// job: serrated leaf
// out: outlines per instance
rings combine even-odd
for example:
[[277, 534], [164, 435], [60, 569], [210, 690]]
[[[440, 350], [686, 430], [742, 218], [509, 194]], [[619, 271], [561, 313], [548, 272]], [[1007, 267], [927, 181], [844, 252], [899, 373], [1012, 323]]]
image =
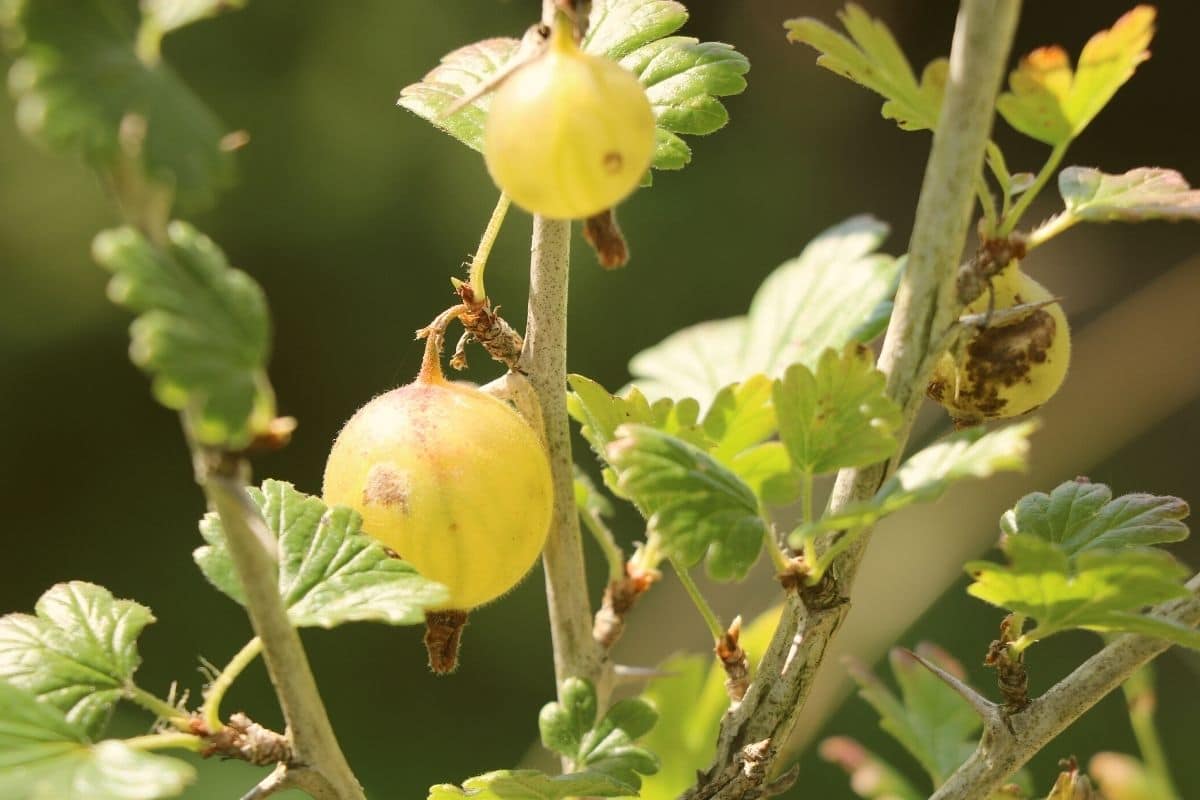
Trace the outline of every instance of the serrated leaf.
[[1173, 170], [1157, 168], [1137, 168], [1120, 175], [1110, 175], [1093, 168], [1068, 167], [1059, 174], [1058, 183], [1066, 208], [1066, 213], [1079, 220], [1093, 222], [1140, 222], [1154, 219], [1177, 220], [1200, 220], [1200, 190], [1192, 188], [1181, 174]]
[[244, 7], [246, 0], [141, 0], [140, 4], [144, 21], [154, 26], [155, 30], [163, 35], [201, 20], [215, 16], [224, 12]]
[[850, 777], [852, 789], [857, 796], [871, 800], [924, 800], [928, 793], [916, 789], [900, 772], [855, 740], [844, 736], [835, 736], [822, 741], [817, 749], [822, 759], [840, 766]]
[[606, 459], [616, 472], [618, 488], [636, 504], [646, 519], [649, 532], [659, 537], [664, 553], [689, 568], [705, 557], [708, 574], [715, 580], [734, 580], [743, 578], [757, 559], [763, 543], [766, 525], [758, 512], [758, 502], [752, 490], [731, 471], [699, 448], [677, 437], [643, 425], [624, 425], [616, 431], [617, 438], [606, 448]]
[[[749, 61], [732, 47], [721, 43], [703, 43], [691, 37], [671, 37], [687, 20], [687, 11], [681, 4], [667, 0], [597, 0], [592, 4], [589, 31], [583, 43], [584, 51], [616, 60], [637, 75], [645, 88], [658, 122], [653, 169], [681, 169], [691, 161], [691, 150], [678, 134], [700, 135], [714, 132], [726, 123], [729, 114], [717, 98], [740, 93], [745, 90]], [[443, 116], [447, 110], [501, 72], [517, 53], [520, 42], [510, 38], [494, 38], [468, 45], [449, 54], [419, 82], [403, 88], [398, 104], [428, 121], [476, 151], [482, 151], [490, 94], [480, 97], [450, 117]]]
[[1066, 629], [1079, 628], [1103, 632], [1148, 632], [1191, 647], [1200, 647], [1200, 632], [1136, 613], [1146, 606], [1190, 595], [1182, 583], [1188, 572], [1166, 553], [1148, 549], [1115, 550], [1088, 549], [1071, 558], [1064, 549], [1033, 534], [1018, 533], [1007, 537], [1004, 548], [1009, 561], [1008, 567], [980, 560], [965, 566], [975, 580], [967, 589], [970, 594], [986, 602], [1035, 618], [1036, 627], [1024, 635], [1034, 641]]
[[819, 51], [818, 65], [874, 91], [885, 99], [882, 111], [883, 117], [895, 120], [903, 130], [932, 130], [936, 127], [949, 71], [949, 59], [939, 58], [924, 67], [919, 83], [908, 60], [885, 24], [880, 20], [871, 18], [860, 6], [849, 2], [839, 16], [850, 37], [846, 37], [816, 19], [800, 18], [785, 22], [789, 40], [806, 44]]
[[436, 785], [430, 788], [427, 800], [461, 800], [466, 797], [475, 800], [561, 800], [572, 797], [618, 797], [636, 791], [635, 787], [623, 783], [610, 776], [591, 771], [551, 776], [535, 770], [499, 770], [468, 779], [460, 787], [449, 784]]
[[870, 500], [851, 505], [836, 514], [830, 514], [817, 521], [794, 532], [789, 540], [793, 547], [801, 547], [805, 539], [823, 532], [854, 529], [873, 524], [882, 518], [917, 502], [931, 502], [939, 497], [955, 482], [968, 478], [985, 478], [1002, 471], [1019, 471], [1025, 468], [1030, 436], [1038, 424], [1031, 420], [987, 433], [983, 428], [968, 429], [948, 436], [910, 457]]
[[[966, 700], [904, 650], [896, 647], [889, 654], [890, 667], [900, 689], [900, 697], [895, 696], [885, 684], [864, 667], [853, 668], [850, 673], [860, 687], [860, 696], [873, 706], [880, 717], [881, 727], [894, 737], [921, 764], [936, 786], [940, 786], [976, 747], [975, 735], [983, 723]], [[916, 648], [919, 655], [960, 678], [965, 674], [961, 664], [939, 648], [923, 643]]]
[[1133, 74], [1137, 66], [1149, 57], [1147, 47], [1154, 34], [1155, 9], [1147, 5], [1140, 5], [1122, 16], [1111, 29], [1099, 32], [1089, 40], [1082, 50], [1077, 67], [1073, 72], [1068, 54], [1059, 46], [1042, 47], [1025, 56], [1010, 76], [1010, 91], [1002, 94], [997, 101], [997, 109], [1010, 125], [1025, 135], [1051, 145], [1059, 145], [1076, 137], [1112, 98], [1116, 92]]
[[145, 64], [135, 53], [137, 21], [128, 3], [105, 0], [76, 0], [67, 14], [55, 0], [24, 0], [16, 24], [20, 44], [9, 82], [17, 100], [17, 119], [24, 132], [58, 151], [77, 151], [91, 164], [108, 170], [127, 157], [128, 141], [122, 142], [121, 127], [129, 118], [140, 117], [146, 129], [140, 147], [140, 162], [148, 177], [173, 189], [180, 202], [193, 207], [208, 204], [232, 179], [232, 156], [220, 146], [224, 130], [218, 119], [165, 64]]
[[130, 226], [99, 233], [93, 245], [94, 259], [113, 275], [107, 290], [112, 301], [140, 314], [131, 327], [131, 359], [152, 376], [154, 393], [162, 404], [184, 413], [192, 435], [202, 444], [237, 449], [247, 446], [275, 417], [274, 397], [265, 372], [270, 343], [270, 322], [263, 291], [247, 274], [231, 267], [217, 245], [190, 225], [179, 221], [170, 223], [166, 245], [158, 248]]
[[[286, 482], [270, 480], [250, 493], [278, 542], [279, 588], [291, 622], [298, 627], [333, 627], [350, 622], [368, 621], [399, 625], [424, 623], [424, 611], [446, 601], [445, 587], [421, 577], [409, 563], [389, 556], [384, 547], [361, 531], [361, 516], [347, 507], [327, 508], [321, 499], [303, 494]], [[209, 582], [236, 601], [245, 604], [225, 543], [223, 528], [215, 512], [208, 513], [201, 522], [201, 532], [208, 545], [195, 550], [194, 558]]]
[[830, 348], [839, 350], [852, 341], [866, 341], [878, 333], [879, 325], [864, 326], [880, 305], [891, 301], [902, 264], [894, 258], [874, 252], [887, 234], [887, 226], [871, 217], [858, 216], [828, 230], [812, 241], [798, 258], [788, 262], [770, 274], [756, 292], [747, 316], [703, 323], [682, 330], [635, 356], [629, 364], [636, 385], [649, 397], [694, 397], [706, 408], [721, 388], [759, 374], [778, 378], [788, 366], [798, 362], [814, 368], [821, 353]]
[[772, 381], [764, 375], [755, 375], [738, 384], [732, 384], [721, 389], [707, 409], [702, 424], [702, 430], [711, 443], [710, 453], [718, 460], [728, 464], [739, 454], [773, 436], [778, 427], [772, 401]]
[[135, 641], [145, 627], [156, 620], [149, 609], [131, 600], [117, 600], [105, 587], [79, 581], [55, 585], [43, 594], [35, 606], [36, 615], [10, 614], [0, 618], [0, 679], [63, 711], [68, 722], [90, 737], [98, 735], [116, 702], [120, 699], [141, 662]]
[[[645, 778], [639, 796], [643, 800], [674, 800], [695, 782], [696, 772], [711, 765], [721, 718], [729, 708], [729, 699], [724, 685], [727, 678], [724, 668], [709, 654], [677, 654], [657, 666], [660, 675], [649, 683], [641, 697], [658, 711], [659, 722], [643, 741], [643, 745], [660, 757], [661, 771]], [[752, 677], [779, 623], [783, 607], [776, 606], [761, 614], [743, 628], [739, 642], [747, 655]]]
[[1103, 484], [1068, 480], [1048, 494], [1039, 492], [1026, 495], [1001, 518], [1000, 527], [1006, 534], [1027, 533], [1056, 544], [1070, 557], [1092, 548], [1114, 549], [1146, 546], [1181, 541], [1189, 535], [1188, 527], [1181, 521], [1189, 515], [1189, 504], [1178, 498], [1137, 493], [1125, 495], [1113, 500], [1111, 488]]
[[561, 702], [552, 702], [543, 707], [539, 715], [539, 725], [543, 744], [548, 748], [572, 760], [576, 767], [586, 772], [606, 775], [635, 793], [641, 784], [640, 775], [651, 775], [658, 771], [658, 760], [654, 754], [633, 743], [653, 728], [657, 720], [657, 712], [643, 700], [631, 698], [616, 702], [597, 723], [597, 694], [589, 681], [570, 677], [562, 684]]
[[859, 345], [851, 345], [843, 351], [827, 350], [820, 356], [815, 371], [802, 364], [792, 365], [774, 385], [773, 396], [781, 439], [796, 470], [812, 475], [826, 474], [844, 467], [862, 466], [886, 459], [894, 453], [898, 445], [894, 434], [902, 422], [900, 409], [886, 394], [886, 376], [875, 368], [873, 354]]
[[27, 692], [0, 680], [0, 796], [8, 800], [151, 800], [179, 795], [195, 776], [193, 768], [182, 761], [136, 750], [115, 739], [88, 745], [84, 730], [68, 721], [59, 710]]

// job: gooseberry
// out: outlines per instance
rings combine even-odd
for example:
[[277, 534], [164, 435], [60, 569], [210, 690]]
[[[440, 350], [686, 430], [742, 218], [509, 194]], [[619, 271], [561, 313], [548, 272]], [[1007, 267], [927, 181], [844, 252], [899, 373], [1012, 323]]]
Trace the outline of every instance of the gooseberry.
[[[989, 419], [1014, 417], [1036, 409], [1056, 394], [1065, 379], [1070, 357], [1070, 333], [1066, 317], [1059, 303], [1054, 302], [1020, 315], [1015, 320], [1002, 324], [993, 321], [973, 335], [962, 347], [941, 356], [928, 388], [929, 396], [944, 406], [958, 425], [974, 425]], [[1052, 300], [1054, 295], [1022, 271], [1018, 262], [1014, 260], [992, 279], [993, 300], [985, 294], [967, 307], [967, 314], [984, 314], [992, 303], [993, 314], [1019, 306]]]
[[483, 149], [489, 172], [499, 188], [526, 210], [550, 218], [577, 219], [590, 217], [616, 205], [636, 189], [649, 168], [655, 147], [655, 117], [644, 89], [633, 74], [610, 59], [581, 52], [567, 24], [555, 25], [547, 52], [515, 71], [498, 89], [490, 105]]
[[[446, 381], [433, 351], [427, 350], [425, 363], [416, 381], [376, 397], [356, 412], [341, 430], [328, 456], [324, 477], [324, 498], [327, 504], [350, 506], [363, 516], [363, 530], [413, 565], [422, 575], [447, 586], [450, 598], [436, 611], [465, 612], [507, 593], [528, 573], [544, 546], [554, 502], [549, 460], [536, 432], [509, 405], [468, 384]], [[431, 663], [437, 668], [431, 647]]]

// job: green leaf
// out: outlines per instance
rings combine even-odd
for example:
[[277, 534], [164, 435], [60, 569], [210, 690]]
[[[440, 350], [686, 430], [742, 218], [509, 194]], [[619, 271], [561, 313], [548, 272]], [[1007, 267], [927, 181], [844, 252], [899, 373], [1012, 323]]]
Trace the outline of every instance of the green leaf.
[[636, 791], [635, 787], [623, 783], [607, 775], [592, 771], [551, 776], [535, 770], [500, 770], [471, 778], [463, 783], [462, 788], [449, 784], [436, 785], [430, 788], [428, 800], [461, 800], [468, 797], [474, 800], [560, 800], [571, 797], [617, 797]]
[[756, 292], [747, 316], [702, 323], [682, 330], [634, 357], [629, 366], [636, 385], [649, 397], [694, 397], [706, 408], [722, 388], [760, 373], [776, 379], [794, 362], [814, 367], [821, 353], [830, 348], [839, 350], [850, 342], [870, 340], [880, 327], [863, 325], [894, 294], [902, 264], [895, 259], [874, 252], [888, 232], [886, 226], [870, 217], [858, 216], [828, 230], [812, 241], [800, 256], [773, 271]]
[[580, 512], [598, 518], [604, 518], [612, 516], [614, 512], [612, 504], [603, 493], [579, 467], [574, 466], [574, 488], [576, 505]]
[[1029, 437], [1037, 427], [1036, 422], [1028, 421], [987, 433], [984, 428], [972, 428], [950, 435], [910, 457], [870, 500], [848, 506], [840, 512], [828, 515], [817, 521], [794, 532], [789, 540], [793, 547], [801, 547], [805, 539], [823, 532], [854, 529], [873, 524], [884, 517], [915, 503], [935, 501], [955, 482], [968, 478], [986, 478], [999, 471], [1018, 471], [1024, 469], [1029, 448]]
[[1188, 504], [1176, 497], [1129, 493], [1113, 501], [1111, 489], [1105, 485], [1076, 480], [1062, 483], [1049, 494], [1038, 492], [1027, 495], [1002, 517], [1000, 524], [1005, 534], [1027, 533], [1057, 545], [1070, 557], [1092, 548], [1115, 549], [1146, 546], [1181, 541], [1189, 535], [1188, 527], [1181, 521], [1189, 515]]
[[758, 558], [766, 530], [754, 492], [731, 471], [699, 448], [677, 437], [643, 425], [624, 425], [616, 431], [617, 439], [606, 449], [606, 456], [618, 478], [618, 488], [636, 504], [646, 519], [649, 531], [660, 538], [662, 551], [688, 568], [707, 556], [706, 567], [711, 578], [722, 581], [742, 579]]
[[224, 12], [244, 7], [246, 0], [141, 0], [143, 24], [152, 25], [154, 30], [162, 34], [174, 31], [198, 21], [215, 16]]
[[1010, 563], [1007, 567], [984, 561], [971, 562], [965, 567], [975, 580], [967, 591], [981, 600], [1034, 618], [1037, 626], [1024, 635], [1031, 642], [1067, 629], [1081, 628], [1102, 632], [1140, 632], [1165, 638], [1190, 647], [1200, 648], [1200, 632], [1137, 613], [1144, 607], [1191, 594], [1182, 583], [1188, 571], [1164, 551], [1140, 548], [1116, 550], [1086, 549], [1072, 557], [1061, 547], [1034, 534], [1020, 533], [1008, 536], [1003, 547]]
[[[681, 4], [667, 0], [594, 0], [584, 51], [611, 58], [636, 74], [644, 86], [658, 121], [653, 169], [681, 169], [691, 161], [691, 150], [678, 134], [701, 135], [714, 132], [728, 121], [728, 112], [717, 98], [741, 93], [747, 85], [744, 76], [749, 70], [749, 61], [726, 43], [703, 43], [691, 37], [671, 37], [687, 20], [687, 11]], [[476, 151], [481, 151], [491, 95], [484, 95], [451, 116], [442, 116], [449, 108], [496, 76], [517, 53], [520, 43], [512, 38], [494, 38], [468, 45], [449, 54], [419, 82], [403, 88], [398, 104], [428, 121]]]
[[0, 680], [0, 796], [8, 800], [148, 800], [179, 795], [195, 777], [193, 768], [180, 760], [142, 752], [114, 739], [88, 745], [83, 730], [67, 720], [57, 709], [32, 695]]
[[635, 792], [641, 785], [640, 775], [651, 775], [658, 771], [659, 762], [653, 753], [633, 743], [650, 731], [657, 721], [658, 715], [651, 706], [641, 699], [631, 698], [616, 702], [597, 723], [597, 701], [594, 688], [587, 680], [569, 677], [562, 686], [562, 702], [552, 702], [543, 707], [539, 715], [539, 725], [543, 744], [548, 748], [572, 760], [577, 767], [588, 772], [605, 775]]
[[36, 616], [13, 613], [0, 618], [0, 679], [63, 712], [68, 723], [90, 737], [96, 736], [107, 721], [113, 706], [121, 697], [141, 662], [135, 642], [145, 626], [156, 620], [149, 609], [131, 600], [118, 600], [104, 587], [79, 581], [55, 585], [43, 594], [35, 606]]
[[716, 395], [704, 416], [702, 427], [704, 433], [712, 444], [710, 451], [714, 458], [727, 464], [737, 455], [775, 435], [778, 427], [772, 401], [772, 381], [764, 375], [755, 375], [738, 384], [732, 384], [721, 389]]
[[1137, 66], [1150, 56], [1147, 48], [1154, 32], [1155, 8], [1141, 4], [1125, 14], [1108, 30], [1099, 32], [1088, 41], [1080, 55], [1078, 66], [1073, 72], [1068, 54], [1059, 46], [1042, 47], [1025, 56], [1010, 76], [1010, 90], [999, 97], [996, 108], [1010, 125], [1025, 135], [1051, 145], [1060, 145], [1078, 136], [1133, 74]]
[[[976, 747], [975, 735], [983, 723], [967, 701], [903, 649], [895, 648], [889, 654], [891, 669], [901, 691], [898, 698], [883, 683], [862, 665], [853, 666], [850, 673], [860, 687], [860, 696], [873, 706], [881, 719], [881, 727], [894, 737], [922, 766], [937, 786], [942, 784]], [[917, 646], [917, 654], [959, 678], [966, 677], [962, 666], [943, 650], [927, 643]]]
[[924, 800], [928, 793], [916, 789], [900, 772], [855, 740], [844, 736], [837, 736], [824, 739], [817, 750], [822, 758], [841, 767], [851, 777], [851, 787], [855, 794], [868, 800]]
[[107, 291], [114, 302], [140, 314], [131, 327], [131, 359], [153, 377], [154, 393], [162, 404], [185, 413], [192, 435], [202, 444], [237, 449], [247, 446], [275, 417], [274, 399], [265, 371], [270, 345], [270, 323], [263, 291], [247, 274], [230, 267], [219, 247], [187, 223], [172, 222], [165, 247], [156, 247], [131, 226], [99, 233], [92, 248], [96, 262], [114, 274]]
[[[291, 484], [268, 479], [260, 490], [249, 491], [278, 541], [279, 588], [291, 622], [298, 627], [334, 627], [348, 622], [368, 621], [399, 625], [423, 624], [425, 610], [445, 602], [447, 595], [445, 588], [420, 576], [410, 564], [388, 555], [384, 547], [361, 531], [361, 516], [345, 506], [328, 509], [320, 499], [298, 492]], [[217, 514], [211, 512], [201, 521], [201, 532], [208, 545], [195, 550], [194, 558], [209, 582], [236, 601], [245, 603], [225, 542], [224, 532]]]
[[[727, 677], [723, 667], [709, 654], [688, 653], [673, 656], [657, 666], [660, 677], [653, 678], [640, 697], [657, 710], [660, 721], [643, 741], [643, 745], [659, 756], [662, 768], [659, 772], [644, 779], [640, 795], [641, 800], [674, 800], [695, 782], [696, 771], [708, 768], [712, 762], [721, 718], [729, 708], [729, 699], [724, 685]], [[739, 642], [747, 654], [752, 677], [779, 624], [783, 606], [776, 606], [761, 614], [742, 630]]]
[[[9, 82], [17, 101], [17, 119], [24, 132], [58, 151], [77, 151], [90, 163], [103, 170], [117, 169], [131, 149], [139, 151], [138, 164], [151, 179], [173, 189], [180, 202], [191, 207], [206, 205], [232, 180], [233, 160], [220, 144], [225, 130], [217, 118], [166, 65], [144, 63], [135, 52], [137, 22], [129, 3], [110, 0], [76, 0], [67, 15], [57, 0], [23, 0], [16, 22], [18, 47]], [[131, 137], [130, 132], [143, 126], [129, 123], [138, 118], [144, 125], [144, 137]]]
[[871, 18], [860, 6], [849, 2], [839, 16], [850, 37], [840, 34], [816, 19], [800, 18], [785, 22], [789, 40], [806, 44], [822, 52], [817, 64], [875, 92], [886, 99], [881, 112], [885, 118], [892, 119], [904, 130], [932, 130], [936, 127], [949, 71], [949, 60], [941, 57], [927, 65], [918, 81], [909, 62], [885, 24], [880, 20]]
[[1181, 174], [1173, 170], [1157, 168], [1138, 168], [1119, 175], [1110, 175], [1093, 168], [1068, 167], [1059, 174], [1059, 188], [1066, 206], [1066, 213], [1079, 220], [1091, 222], [1139, 222], [1153, 219], [1178, 220], [1200, 220], [1200, 190], [1192, 188]]
[[814, 371], [803, 364], [792, 365], [774, 385], [774, 404], [778, 418], [780, 436], [797, 470], [812, 475], [830, 473], [844, 467], [862, 466], [880, 461], [892, 455], [898, 446], [894, 433], [902, 424], [900, 408], [885, 395], [886, 375], [875, 369], [872, 351], [852, 343], [842, 353], [830, 348], [822, 354]]
[[758, 445], [735, 455], [728, 463], [729, 468], [768, 506], [783, 506], [795, 501], [802, 491], [802, 474], [793, 467], [787, 451], [782, 442], [774, 441]]

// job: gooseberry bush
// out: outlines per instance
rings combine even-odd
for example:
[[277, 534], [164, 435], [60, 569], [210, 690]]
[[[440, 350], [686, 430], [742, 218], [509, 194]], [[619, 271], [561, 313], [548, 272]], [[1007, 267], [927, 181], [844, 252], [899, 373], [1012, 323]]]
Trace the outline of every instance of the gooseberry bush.
[[[399, 104], [481, 154], [501, 194], [465, 280], [451, 277], [456, 303], [419, 321], [425, 356], [416, 380], [366, 402], [333, 443], [319, 497], [278, 479], [249, 482], [253, 455], [285, 447], [296, 421], [279, 415], [267, 371], [271, 329], [262, 289], [176, 211], [210, 204], [228, 182], [236, 141], [161, 58], [164, 35], [243, 4], [222, 0], [92, 0], [7, 0], [0, 8], [20, 126], [47, 148], [80, 156], [109, 189], [128, 223], [96, 236], [93, 257], [110, 274], [109, 297], [132, 312], [130, 358], [149, 375], [156, 399], [178, 413], [208, 505], [194, 562], [215, 589], [246, 608], [255, 635], [193, 696], [159, 696], [137, 684], [138, 636], [155, 618], [148, 607], [81, 580], [51, 586], [28, 613], [0, 619], [0, 796], [9, 800], [117, 800], [178, 796], [195, 776], [172, 749], [249, 762], [267, 772], [245, 799], [297, 788], [316, 798], [364, 798], [331, 725], [296, 630], [358, 621], [425, 626], [430, 668], [452, 674], [470, 610], [503, 597], [543, 556], [557, 682], [538, 718], [543, 746], [562, 759], [561, 773], [508, 767], [432, 786], [430, 800], [552, 800], [565, 797], [736, 798], [808, 795], [787, 747], [829, 646], [854, 604], [853, 581], [876, 523], [915, 504], [935, 502], [956, 483], [1025, 468], [1037, 410], [1067, 378], [1072, 334], [1058, 297], [1027, 274], [1039, 248], [1080, 223], [1200, 219], [1200, 195], [1174, 170], [1140, 167], [1117, 175], [1063, 163], [1069, 147], [1147, 57], [1157, 12], [1140, 5], [1091, 38], [1074, 58], [1055, 45], [1034, 50], [1008, 69], [1018, 1], [962, 0], [950, 54], [916, 72], [885, 25], [852, 3], [832, 22], [806, 18], [786, 21], [786, 38], [817, 50], [818, 64], [884, 97], [883, 115], [906, 131], [931, 131], [933, 142], [906, 256], [880, 253], [887, 226], [864, 215], [831, 227], [765, 280], [743, 316], [690, 326], [631, 358], [632, 384], [617, 391], [567, 370], [566, 299], [571, 244], [576, 219], [602, 266], [615, 269], [631, 258], [613, 207], [693, 159], [687, 137], [716, 133], [730, 118], [722, 99], [744, 90], [750, 63], [733, 46], [680, 36], [688, 11], [674, 0], [547, 0], [523, 38], [494, 38], [461, 47], [401, 93]], [[1099, 785], [1112, 798], [1177, 798], [1152, 721], [1154, 686], [1145, 665], [1173, 644], [1200, 650], [1200, 580], [1162, 547], [1187, 537], [1185, 501], [1072, 479], [1016, 499], [1000, 520], [1000, 556], [968, 563], [969, 595], [995, 607], [1000, 635], [978, 652], [953, 655], [930, 643], [892, 650], [888, 663], [899, 692], [862, 662], [848, 668], [884, 727], [928, 774], [923, 784], [846, 737], [827, 738], [820, 754], [850, 771], [852, 791], [869, 798], [1093, 798]], [[611, 655], [641, 596], [672, 576], [684, 586], [713, 642], [713, 654], [674, 655], [652, 671], [618, 667]], [[1021, 767], [1085, 711], [1121, 687], [1145, 758], [1100, 753], [1087, 771], [1069, 757], [1054, 787], [1033, 786]], [[527, 330], [514, 330], [484, 287], [488, 256], [512, 203], [534, 216]], [[701, 563], [711, 582], [744, 581], [765, 560], [779, 601], [752, 621], [720, 618], [692, 574]], [[1080, 628], [1106, 637], [1076, 670], [1039, 696], [1028, 689], [1039, 641]], [[232, 683], [262, 655], [287, 726], [272, 731], [221, 703]], [[444, 342], [455, 324], [463, 329], [449, 365], [486, 353], [504, 374], [483, 388], [446, 379]], [[927, 396], [946, 409], [956, 431], [920, 449], [907, 448], [915, 414]], [[1032, 172], [1011, 168], [992, 131], [1002, 123], [1050, 149]], [[124, 701], [151, 712], [154, 729], [136, 738], [105, 738], [113, 707]], [[608, 526], [616, 499], [641, 513], [645, 534], [628, 554]], [[609, 572], [603, 598], [589, 597], [581, 530], [593, 536]], [[1053, 179], [1064, 201], [1060, 213], [1032, 225], [1026, 212]], [[968, 686], [960, 659], [980, 657], [996, 670], [997, 687]], [[572, 419], [598, 461], [603, 481], [589, 479], [590, 455], [571, 452]], [[816, 503], [822, 479], [835, 481], [827, 503]]]

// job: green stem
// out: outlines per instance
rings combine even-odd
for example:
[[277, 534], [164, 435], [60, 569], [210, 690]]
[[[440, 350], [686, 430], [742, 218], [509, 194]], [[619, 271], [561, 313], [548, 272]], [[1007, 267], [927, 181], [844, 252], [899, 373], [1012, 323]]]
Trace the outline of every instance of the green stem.
[[175, 727], [187, 730], [188, 716], [186, 712], [134, 684], [126, 688], [125, 697]]
[[505, 193], [501, 193], [481, 240], [479, 247], [474, 256], [470, 265], [469, 281], [476, 302], [481, 302], [486, 299], [484, 275], [489, 257], [511, 204], [510, 199]]
[[1179, 794], [1171, 777], [1167, 758], [1154, 721], [1155, 704], [1153, 691], [1148, 682], [1132, 679], [1121, 685], [1127, 701], [1131, 725], [1140, 753], [1148, 771], [1152, 775], [1158, 791], [1162, 796], [1162, 800], [1177, 800]]
[[774, 526], [767, 522], [764, 515], [764, 538], [767, 551], [778, 574], [784, 574], [792, 569], [792, 565], [788, 556], [782, 549], [778, 541]]
[[989, 189], [983, 175], [981, 173], [976, 180], [976, 192], [987, 224], [986, 226], [989, 234], [995, 230], [998, 224], [998, 216], [994, 198]]
[[706, 624], [715, 641], [719, 643], [725, 635], [726, 630], [713, 610], [701, 593], [698, 587], [692, 579], [686, 568], [673, 558], [669, 560], [681, 583]]
[[1030, 251], [1069, 229], [1079, 222], [1079, 218], [1067, 210], [1051, 218], [1030, 233], [1026, 245]]
[[605, 557], [609, 568], [609, 582], [620, 581], [625, 576], [625, 560], [623, 551], [617, 543], [612, 532], [596, 514], [581, 509], [580, 518], [599, 546]]
[[203, 751], [205, 744], [203, 738], [192, 734], [182, 733], [161, 733], [135, 737], [123, 740], [125, 745], [134, 749], [145, 751], [168, 749], [181, 749], [196, 752]]
[[262, 640], [256, 635], [236, 654], [209, 686], [201, 712], [209, 734], [215, 733], [223, 727], [220, 714], [220, 706], [223, 698], [236, 679], [262, 652]]
[[1051, 152], [1047, 160], [1035, 178], [1034, 183], [1020, 197], [1002, 223], [999, 232], [1000, 236], [1006, 236], [1012, 233], [1021, 218], [1046, 184], [1054, 174], [1064, 157], [1071, 140], [1067, 140], [1056, 145]]

